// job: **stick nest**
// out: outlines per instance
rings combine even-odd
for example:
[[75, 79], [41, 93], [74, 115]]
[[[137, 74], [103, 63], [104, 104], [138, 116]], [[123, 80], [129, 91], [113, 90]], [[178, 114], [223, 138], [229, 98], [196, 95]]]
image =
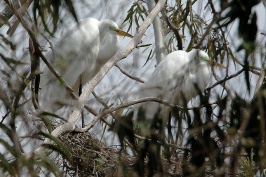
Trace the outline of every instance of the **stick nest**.
[[106, 176], [116, 176], [119, 170], [119, 161], [121, 164], [121, 158], [119, 158], [119, 150], [112, 148], [106, 146], [105, 144], [89, 135], [88, 133], [67, 133], [59, 137], [66, 145], [71, 155], [71, 162], [65, 162], [63, 167], [67, 173], [71, 176], [76, 176], [78, 173], [78, 176], [99, 176], [97, 177]]
[[[137, 176], [133, 169], [133, 165], [136, 160], [134, 157], [128, 155], [123, 151], [121, 152], [117, 149], [108, 147], [107, 145], [95, 138], [91, 135], [87, 133], [74, 133], [70, 132], [60, 136], [59, 137], [64, 143], [67, 147], [71, 155], [71, 162], [64, 160], [62, 164], [63, 171], [67, 173], [69, 177], [70, 176], [75, 176], [86, 177], [90, 176], [107, 177], [129, 176], [133, 177]], [[163, 176], [175, 176], [180, 173], [180, 164], [178, 163], [176, 158], [170, 160], [162, 159], [163, 167], [165, 172]]]

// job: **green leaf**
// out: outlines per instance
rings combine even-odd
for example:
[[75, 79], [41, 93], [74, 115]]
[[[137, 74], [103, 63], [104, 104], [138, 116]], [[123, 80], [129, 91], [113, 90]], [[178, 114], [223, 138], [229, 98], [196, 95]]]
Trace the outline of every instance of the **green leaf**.
[[[5, 35], [0, 34], [1, 40], [3, 42], [8, 45], [9, 45], [11, 50], [16, 50], [16, 45], [11, 42], [13, 41], [11, 41], [4, 36]], [[2, 44], [1, 45], [2, 47]]]
[[7, 136], [8, 136], [11, 141], [12, 139], [12, 130], [4, 124], [0, 124], [0, 129], [4, 132], [5, 132]]
[[41, 135], [53, 141], [57, 146], [50, 144], [43, 144], [41, 145], [47, 148], [55, 151], [59, 153], [69, 161], [71, 160], [71, 155], [67, 147], [63, 142], [56, 137], [50, 134], [42, 132], [40, 132], [36, 134]]
[[136, 14], [135, 14], [134, 18], [135, 16], [135, 22], [138, 29], [139, 27], [140, 26], [138, 22], [138, 18]]
[[15, 173], [13, 169], [12, 168], [12, 167], [1, 153], [0, 154], [0, 165], [3, 170], [8, 172], [11, 176], [15, 176]]
[[134, 5], [127, 11], [127, 15], [124, 21], [123, 22], [123, 23], [131, 19], [132, 19], [132, 18], [134, 11], [133, 12], [134, 9]]
[[36, 165], [43, 167], [44, 167], [54, 174], [56, 176], [62, 176], [64, 175], [60, 174], [59, 167], [48, 157], [50, 156], [45, 156], [42, 154], [35, 154], [35, 158], [37, 159], [41, 159], [40, 160], [36, 160], [34, 161]]
[[150, 59], [151, 53], [152, 55], [152, 50], [151, 50], [146, 60], [146, 61], [143, 66], [144, 67]]
[[16, 153], [13, 148], [13, 147], [8, 144], [5, 140], [1, 139], [0, 140], [0, 144], [2, 144], [5, 148], [5, 149], [11, 153], [12, 155], [16, 157]]
[[137, 45], [136, 48], [144, 47], [148, 47], [152, 45], [153, 44], [144, 44], [142, 45]]
[[65, 3], [68, 8], [69, 11], [72, 15], [76, 21], [77, 23], [78, 19], [78, 18], [74, 8], [73, 4], [71, 0], [65, 0]]
[[69, 161], [71, 161], [71, 155], [67, 149], [63, 149], [68, 147], [58, 147], [59, 145], [58, 146], [51, 144], [42, 144], [42, 146], [48, 149], [55, 151], [60, 154], [66, 159]]
[[6, 64], [10, 66], [10, 64], [19, 65], [23, 65], [27, 64], [27, 63], [19, 61], [16, 60], [12, 58], [6, 57], [2, 54], [0, 54], [0, 56]]

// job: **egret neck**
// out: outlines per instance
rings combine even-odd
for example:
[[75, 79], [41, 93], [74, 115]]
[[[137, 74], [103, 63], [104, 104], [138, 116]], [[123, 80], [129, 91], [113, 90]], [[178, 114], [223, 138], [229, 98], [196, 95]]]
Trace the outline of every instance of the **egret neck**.
[[[119, 41], [118, 36], [114, 31], [110, 30], [110, 26], [115, 26], [117, 25], [113, 22], [109, 20], [104, 20], [99, 22], [100, 40], [100, 45], [98, 57], [98, 61], [102, 62], [103, 64], [107, 62], [110, 58], [110, 56], [113, 56], [119, 48]], [[106, 23], [107, 22], [109, 23]]]
[[[203, 51], [197, 50], [193, 50], [189, 52], [188, 51], [189, 58], [190, 60], [188, 64], [189, 66], [189, 76], [192, 82], [193, 86], [192, 85], [190, 86], [194, 87], [196, 86], [200, 91], [204, 90], [206, 86], [209, 83], [211, 74], [210, 70], [211, 68], [209, 64], [205, 60], [201, 60], [200, 57], [202, 57], [203, 53], [201, 54], [199, 53]], [[206, 56], [207, 58], [208, 61], [208, 56]]]

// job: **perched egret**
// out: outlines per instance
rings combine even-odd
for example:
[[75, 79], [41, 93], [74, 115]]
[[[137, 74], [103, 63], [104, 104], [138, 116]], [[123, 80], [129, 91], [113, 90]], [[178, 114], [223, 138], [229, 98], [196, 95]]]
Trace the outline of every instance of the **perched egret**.
[[[110, 20], [105, 20], [99, 21], [93, 18], [87, 18], [80, 21], [66, 32], [61, 39], [53, 48], [50, 61], [52, 65], [61, 75], [65, 80], [67, 85], [71, 87], [77, 95], [80, 86], [89, 81], [100, 69], [119, 49], [119, 42], [118, 35], [132, 38], [133, 36], [119, 29], [117, 24]], [[48, 68], [45, 68], [40, 80], [41, 95], [43, 102], [44, 102], [42, 108], [46, 110], [58, 110], [62, 105], [70, 104], [71, 100], [69, 95], [58, 79], [54, 76]], [[61, 102], [61, 105], [56, 104]]]
[[[149, 97], [154, 97], [162, 99], [167, 101], [170, 103], [182, 106], [186, 105], [189, 100], [196, 96], [205, 89], [208, 84], [210, 80], [211, 73], [210, 68], [212, 66], [217, 66], [222, 68], [226, 68], [225, 67], [209, 59], [209, 56], [205, 52], [198, 49], [194, 49], [189, 52], [181, 51], [181, 50], [173, 52], [169, 54], [159, 63], [154, 72], [151, 76], [144, 84], [140, 90], [140, 98]], [[167, 116], [169, 112], [168, 108], [155, 102], [144, 102], [146, 103], [139, 104], [135, 110], [139, 110], [140, 107], [145, 111], [145, 115], [146, 119], [153, 119], [158, 110], [161, 109], [160, 114], [164, 114], [160, 116]]]

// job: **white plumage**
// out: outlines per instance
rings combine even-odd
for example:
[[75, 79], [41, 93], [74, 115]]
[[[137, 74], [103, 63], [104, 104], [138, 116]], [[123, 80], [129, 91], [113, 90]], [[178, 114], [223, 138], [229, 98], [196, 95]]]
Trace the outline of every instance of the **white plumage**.
[[[133, 37], [129, 34], [119, 29], [116, 23], [110, 20], [105, 20], [99, 21], [93, 18], [87, 18], [80, 21], [66, 32], [58, 44], [56, 44], [53, 50], [50, 62], [55, 69], [60, 73], [65, 80], [67, 85], [71, 87], [77, 95], [80, 84], [84, 85], [86, 83], [90, 80], [111, 57], [116, 53], [119, 48], [119, 42], [118, 35]], [[57, 110], [62, 106], [55, 104], [58, 102], [69, 105], [72, 100], [66, 90], [55, 76], [51, 72], [48, 68], [46, 68], [41, 76], [40, 89], [41, 87], [41, 96], [43, 103], [42, 108], [46, 110]]]
[[[149, 97], [155, 97], [164, 100], [168, 101], [169, 103], [184, 106], [194, 97], [198, 95], [198, 93], [203, 91], [207, 86], [210, 80], [210, 66], [212, 65], [221, 67], [225, 68], [224, 67], [210, 60], [208, 55], [204, 52], [198, 49], [194, 49], [189, 52], [181, 51], [176, 51], [169, 54], [159, 63], [154, 72], [151, 76], [144, 84], [141, 88], [139, 96], [140, 98]], [[145, 112], [146, 119], [153, 119], [155, 114], [159, 109], [161, 109], [160, 113], [162, 117], [169, 113], [169, 108], [161, 104], [154, 102], [144, 102], [146, 103], [139, 104], [135, 110], [139, 110], [140, 106]]]

